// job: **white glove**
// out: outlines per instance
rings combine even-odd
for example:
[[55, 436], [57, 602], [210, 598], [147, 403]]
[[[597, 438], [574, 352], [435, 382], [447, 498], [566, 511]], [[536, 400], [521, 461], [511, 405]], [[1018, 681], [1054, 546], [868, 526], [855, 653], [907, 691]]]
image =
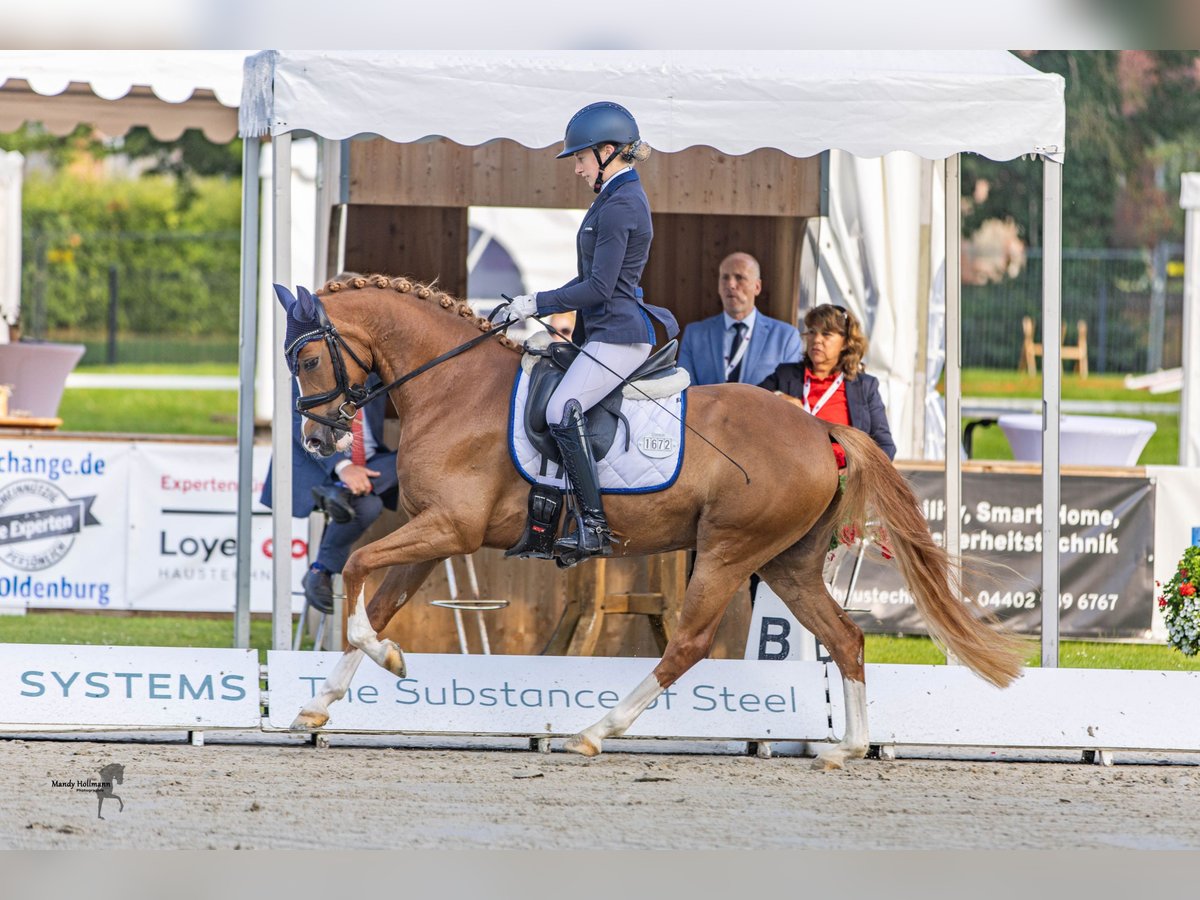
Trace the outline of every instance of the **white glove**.
[[520, 295], [514, 298], [510, 304], [504, 309], [505, 321], [521, 321], [537, 313], [537, 305], [536, 294], [529, 295]]

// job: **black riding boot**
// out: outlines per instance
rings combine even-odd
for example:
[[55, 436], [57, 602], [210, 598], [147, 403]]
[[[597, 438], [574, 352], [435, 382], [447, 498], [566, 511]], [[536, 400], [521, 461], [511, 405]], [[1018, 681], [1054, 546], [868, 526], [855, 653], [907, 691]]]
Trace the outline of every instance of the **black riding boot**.
[[568, 485], [576, 501], [576, 527], [574, 532], [555, 542], [555, 549], [567, 560], [579, 561], [586, 557], [611, 555], [611, 532], [604, 514], [595, 462], [586, 433], [586, 421], [579, 402], [571, 400], [567, 404], [562, 424], [548, 426], [560, 452], [567, 477]]

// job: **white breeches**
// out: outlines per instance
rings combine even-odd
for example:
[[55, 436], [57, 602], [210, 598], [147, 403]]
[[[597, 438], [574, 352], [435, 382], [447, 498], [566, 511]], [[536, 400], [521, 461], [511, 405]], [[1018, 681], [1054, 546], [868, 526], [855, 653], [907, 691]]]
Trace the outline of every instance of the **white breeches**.
[[[546, 411], [547, 422], [556, 425], [562, 422], [565, 406], [570, 399], [576, 400], [585, 412], [603, 399], [625, 378], [632, 373], [649, 357], [652, 347], [649, 343], [627, 344], [612, 344], [589, 341], [583, 345], [582, 351], [568, 369], [559, 385], [549, 399]], [[590, 354], [605, 365], [599, 364], [584, 354]]]

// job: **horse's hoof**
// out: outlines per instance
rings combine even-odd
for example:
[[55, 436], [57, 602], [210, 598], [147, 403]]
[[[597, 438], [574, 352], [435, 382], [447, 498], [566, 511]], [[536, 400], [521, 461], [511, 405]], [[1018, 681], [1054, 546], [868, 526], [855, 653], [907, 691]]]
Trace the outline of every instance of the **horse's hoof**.
[[398, 678], [406, 677], [406, 665], [404, 656], [399, 646], [388, 638], [381, 642], [385, 650], [384, 659], [382, 665], [385, 669]]
[[564, 745], [565, 750], [587, 757], [594, 757], [600, 754], [601, 748], [599, 742], [594, 742], [583, 734], [580, 733], [567, 740]]
[[844, 768], [844, 755], [839, 751], [827, 751], [818, 755], [812, 762], [812, 767], [817, 770], [826, 772], [840, 770]]
[[306, 732], [315, 730], [320, 728], [328, 722], [329, 718], [328, 714], [324, 713], [319, 713], [302, 710], [290, 726], [289, 730], [293, 732]]

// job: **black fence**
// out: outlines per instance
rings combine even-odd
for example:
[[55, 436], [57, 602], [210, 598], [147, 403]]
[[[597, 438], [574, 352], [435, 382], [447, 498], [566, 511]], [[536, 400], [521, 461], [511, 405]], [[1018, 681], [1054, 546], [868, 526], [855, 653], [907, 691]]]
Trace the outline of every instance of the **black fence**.
[[[1182, 247], [1163, 244], [1151, 251], [1110, 249], [1098, 250], [1064, 249], [1062, 268], [1062, 322], [1067, 326], [1066, 343], [1075, 344], [1078, 320], [1087, 322], [1089, 368], [1091, 372], [1138, 373], [1180, 366], [1182, 321]], [[1025, 269], [1017, 276], [990, 285], [964, 285], [962, 290], [963, 366], [995, 369], [1016, 369], [1021, 359], [1023, 341], [1022, 318], [1028, 314], [1035, 322], [1035, 340], [1041, 343], [1042, 254], [1040, 248], [1030, 248]]]
[[21, 322], [25, 338], [81, 343], [87, 347], [82, 364], [203, 362], [236, 363], [238, 358], [240, 241], [238, 231], [198, 233], [108, 233], [36, 234], [25, 238]]

